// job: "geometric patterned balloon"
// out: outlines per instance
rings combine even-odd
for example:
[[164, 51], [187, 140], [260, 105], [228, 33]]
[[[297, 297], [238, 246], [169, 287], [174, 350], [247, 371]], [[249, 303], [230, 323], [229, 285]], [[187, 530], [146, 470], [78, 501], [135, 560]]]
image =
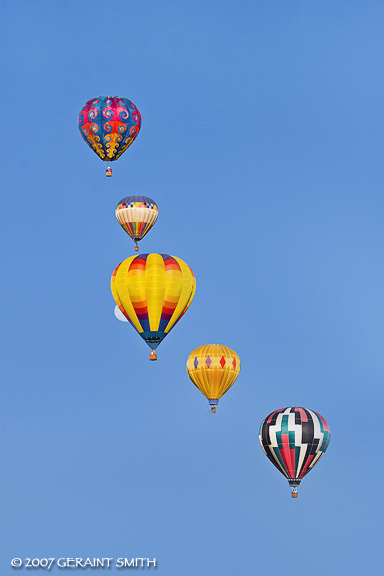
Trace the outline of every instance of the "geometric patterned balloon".
[[179, 258], [164, 254], [142, 254], [125, 259], [114, 271], [111, 280], [111, 289], [115, 302], [122, 313], [137, 331], [151, 349], [150, 360], [156, 360], [156, 348], [186, 312], [194, 297], [196, 286], [194, 274], [187, 264]]
[[144, 196], [130, 196], [121, 200], [117, 206], [115, 213], [118, 221], [124, 230], [126, 231], [136, 244], [135, 250], [138, 251], [138, 247], [137, 242], [141, 240], [148, 232], [152, 227], [156, 221], [158, 214], [158, 207], [152, 199]]
[[190, 378], [195, 385], [208, 400], [211, 407], [211, 411], [215, 414], [219, 399], [223, 396], [236, 380], [240, 371], [240, 359], [236, 352], [226, 346], [214, 344], [202, 346], [191, 352], [187, 361], [187, 372]]
[[319, 414], [311, 410], [299, 407], [289, 407], [274, 411], [264, 419], [260, 427], [259, 438], [262, 448], [269, 459], [288, 480], [292, 489], [292, 497], [297, 497], [297, 487], [304, 476], [308, 473], [324, 454], [330, 441], [330, 429], [325, 419]]
[[132, 143], [140, 131], [141, 123], [141, 115], [137, 108], [132, 102], [125, 98], [107, 96], [105, 97], [100, 97], [89, 100], [84, 106], [81, 111], [78, 118], [78, 123], [79, 129], [84, 139], [87, 143], [102, 160], [110, 162], [117, 160]]

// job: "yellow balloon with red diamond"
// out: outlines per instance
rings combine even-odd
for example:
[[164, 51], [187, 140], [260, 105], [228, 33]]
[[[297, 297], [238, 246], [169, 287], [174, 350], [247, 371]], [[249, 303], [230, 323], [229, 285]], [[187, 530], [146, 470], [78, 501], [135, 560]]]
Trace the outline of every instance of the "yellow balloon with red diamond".
[[226, 346], [214, 344], [199, 347], [190, 354], [187, 363], [187, 371], [190, 378], [195, 385], [208, 400], [211, 407], [212, 412], [216, 412], [216, 406], [219, 400], [229, 389], [238, 377], [240, 370], [240, 359], [236, 352]]

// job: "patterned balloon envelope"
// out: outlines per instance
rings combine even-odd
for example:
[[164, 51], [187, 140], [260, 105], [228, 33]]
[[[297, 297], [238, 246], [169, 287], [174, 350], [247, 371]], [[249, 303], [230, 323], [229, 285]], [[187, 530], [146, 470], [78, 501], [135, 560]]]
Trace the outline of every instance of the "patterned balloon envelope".
[[115, 211], [116, 217], [122, 227], [136, 244], [135, 250], [138, 251], [138, 242], [146, 235], [156, 222], [158, 214], [158, 208], [155, 202], [150, 198], [143, 196], [128, 196], [120, 201]]
[[211, 407], [212, 412], [216, 413], [216, 406], [221, 398], [232, 385], [239, 375], [240, 369], [240, 359], [236, 352], [225, 346], [214, 344], [199, 347], [190, 354], [187, 363], [187, 372], [190, 378], [195, 385], [208, 400]]
[[163, 254], [143, 254], [127, 258], [114, 270], [111, 281], [111, 288], [114, 299], [120, 310], [137, 331], [151, 349], [150, 360], [157, 360], [155, 349], [185, 313], [193, 299], [195, 293], [196, 285], [194, 274], [187, 264], [179, 258]]
[[260, 427], [259, 438], [262, 448], [269, 459], [288, 480], [289, 484], [292, 488], [292, 497], [297, 497], [297, 489], [303, 477], [308, 473], [324, 454], [330, 441], [330, 429], [325, 419], [319, 414], [311, 410], [299, 407], [289, 407], [274, 411], [265, 418]]
[[139, 133], [141, 126], [141, 116], [136, 106], [129, 100], [125, 98], [106, 96], [107, 97], [100, 96], [100, 97], [89, 100], [81, 110], [78, 119], [78, 123], [79, 129], [84, 139], [97, 155], [104, 161], [111, 162], [117, 160], [132, 143]]

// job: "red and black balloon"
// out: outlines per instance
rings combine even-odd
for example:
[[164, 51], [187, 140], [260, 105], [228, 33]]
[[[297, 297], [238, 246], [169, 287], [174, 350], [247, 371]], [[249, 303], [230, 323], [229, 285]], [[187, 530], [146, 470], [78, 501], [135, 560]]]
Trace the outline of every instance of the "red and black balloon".
[[302, 478], [308, 473], [324, 454], [330, 441], [330, 429], [325, 419], [319, 414], [312, 410], [299, 407], [289, 407], [274, 411], [265, 418], [260, 427], [259, 438], [262, 448], [269, 459], [288, 480], [291, 487], [293, 487], [292, 496], [297, 497], [297, 487], [300, 483]]

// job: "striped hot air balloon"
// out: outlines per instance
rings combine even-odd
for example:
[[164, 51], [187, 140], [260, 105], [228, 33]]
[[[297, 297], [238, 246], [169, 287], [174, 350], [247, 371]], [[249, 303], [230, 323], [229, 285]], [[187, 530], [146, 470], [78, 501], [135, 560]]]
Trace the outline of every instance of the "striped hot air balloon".
[[157, 360], [155, 349], [185, 313], [193, 299], [195, 293], [196, 285], [194, 274], [187, 264], [179, 258], [163, 254], [143, 254], [127, 258], [114, 270], [111, 281], [111, 288], [114, 299], [120, 310], [137, 331], [151, 349], [150, 360]]
[[138, 242], [146, 235], [156, 222], [158, 214], [158, 208], [155, 202], [150, 198], [143, 196], [128, 196], [120, 201], [117, 206], [115, 211], [116, 217], [119, 223], [135, 243], [135, 250], [138, 251]]
[[265, 418], [260, 427], [259, 438], [262, 448], [269, 459], [288, 480], [289, 484], [292, 488], [292, 496], [297, 498], [297, 489], [303, 477], [308, 473], [324, 454], [330, 441], [330, 429], [325, 419], [319, 414], [309, 409], [298, 407], [289, 407], [274, 411]]

